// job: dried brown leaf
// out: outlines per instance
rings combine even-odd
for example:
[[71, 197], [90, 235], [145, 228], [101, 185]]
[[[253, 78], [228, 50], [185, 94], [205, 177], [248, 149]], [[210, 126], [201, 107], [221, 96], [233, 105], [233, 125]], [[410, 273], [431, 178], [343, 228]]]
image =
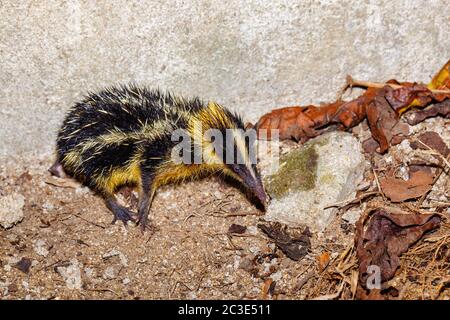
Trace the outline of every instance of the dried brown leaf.
[[380, 268], [380, 278], [381, 284], [391, 279], [394, 275], [400, 263], [399, 256], [407, 251], [410, 246], [423, 237], [424, 233], [439, 227], [441, 219], [439, 215], [435, 214], [411, 214], [391, 213], [383, 209], [377, 209], [368, 216], [363, 216], [356, 224], [355, 244], [357, 256], [359, 263], [359, 273], [360, 285], [366, 288], [367, 281], [369, 276], [369, 266], [376, 266]]
[[[448, 62], [435, 77], [428, 87], [417, 83], [404, 82], [400, 83], [395, 80], [391, 80], [384, 84], [379, 84], [375, 87], [369, 87], [365, 93], [353, 100], [348, 102], [338, 101], [318, 107], [310, 105], [305, 107], [295, 106], [276, 109], [262, 117], [255, 126], [259, 139], [271, 139], [271, 129], [277, 129], [281, 140], [290, 139], [303, 142], [330, 130], [351, 128], [361, 122], [367, 117], [372, 135], [373, 141], [367, 141], [365, 150], [370, 151], [376, 150], [383, 154], [391, 145], [400, 143], [409, 133], [407, 125], [398, 121], [400, 115], [413, 107], [423, 108], [432, 103], [442, 103], [450, 100], [450, 93], [432, 91], [437, 86], [441, 88], [448, 84], [449, 80]], [[450, 107], [442, 106], [438, 109], [430, 109], [425, 113], [418, 112], [415, 118], [420, 119], [439, 114], [448, 116]]]
[[419, 135], [417, 138], [418, 141], [412, 141], [410, 144], [413, 149], [429, 150], [428, 147], [437, 152], [438, 152], [446, 158], [450, 152], [450, 150], [447, 145], [442, 139], [438, 133], [430, 131], [428, 131]]
[[271, 224], [258, 224], [258, 227], [275, 242], [276, 246], [280, 248], [290, 259], [297, 261], [301, 260], [308, 252], [311, 246], [310, 238], [311, 234], [308, 228], [305, 229], [302, 234], [298, 235], [292, 235], [288, 233], [287, 228], [279, 223], [273, 223]]
[[317, 260], [318, 260], [319, 271], [321, 272], [328, 266], [331, 257], [329, 252], [325, 251], [319, 256]]
[[261, 299], [263, 300], [267, 300], [271, 286], [272, 286], [273, 280], [271, 278], [267, 278], [264, 282], [261, 289]]
[[238, 224], [231, 224], [228, 230], [228, 233], [231, 234], [241, 234], [245, 233], [245, 232], [247, 228], [248, 227], [240, 225]]
[[426, 170], [426, 167], [418, 167], [416, 171], [410, 172], [410, 176], [409, 180], [404, 180], [400, 178], [390, 177], [380, 178], [380, 184], [381, 188], [386, 197], [387, 197], [393, 202], [401, 202], [406, 200], [411, 199], [417, 198], [428, 192], [431, 189], [434, 177], [430, 170]]
[[18, 269], [23, 272], [23, 273], [28, 274], [32, 263], [30, 259], [28, 258], [22, 258], [19, 262], [14, 265], [14, 267]]

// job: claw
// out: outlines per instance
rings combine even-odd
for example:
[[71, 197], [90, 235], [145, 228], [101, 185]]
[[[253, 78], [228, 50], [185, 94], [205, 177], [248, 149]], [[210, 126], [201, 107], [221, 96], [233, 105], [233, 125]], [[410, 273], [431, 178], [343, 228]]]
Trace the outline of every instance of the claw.
[[138, 218], [137, 223], [140, 227], [142, 233], [144, 233], [147, 226], [147, 221], [146, 217], [141, 216], [141, 217]]
[[140, 216], [136, 222], [140, 227], [142, 233], [145, 233], [146, 230], [153, 231], [155, 227], [150, 223], [149, 222], [147, 217], [146, 216], [142, 216], [141, 218]]
[[122, 221], [125, 226], [126, 226], [128, 221], [136, 222], [135, 221], [135, 220], [132, 216], [132, 212], [126, 208], [118, 204], [115, 198], [111, 197], [105, 200], [108, 207], [112, 212], [114, 216], [112, 223], [113, 224], [118, 220]]
[[114, 223], [118, 220], [123, 222], [124, 226], [127, 226], [127, 222], [129, 221], [136, 222], [136, 219], [131, 216], [131, 212], [125, 209], [120, 209], [115, 211], [113, 220], [111, 224], [116, 224]]

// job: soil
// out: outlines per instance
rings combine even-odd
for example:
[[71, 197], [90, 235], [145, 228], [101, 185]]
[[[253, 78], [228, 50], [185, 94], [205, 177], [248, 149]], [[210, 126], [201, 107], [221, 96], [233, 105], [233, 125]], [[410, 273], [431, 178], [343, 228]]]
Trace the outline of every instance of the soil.
[[[343, 253], [351, 251], [354, 239], [354, 224], [343, 221], [341, 212], [325, 232], [312, 234], [309, 254], [299, 261], [289, 260], [257, 226], [262, 220], [263, 214], [240, 190], [216, 177], [160, 188], [154, 201], [151, 212], [152, 229], [142, 233], [139, 227], [119, 223], [111, 224], [112, 216], [101, 199], [86, 188], [77, 185], [57, 186], [48, 183], [51, 178], [47, 170], [53, 162], [50, 156], [43, 159], [11, 165], [2, 164], [0, 179], [0, 196], [16, 193], [25, 197], [24, 220], [8, 230], [0, 227], [0, 299], [299, 299], [326, 298], [338, 291], [342, 279], [337, 272]], [[433, 279], [419, 270], [433, 274], [433, 252], [423, 247], [428, 243], [422, 238], [402, 260], [402, 266], [393, 283], [400, 292], [400, 298], [419, 299], [450, 299], [450, 292], [445, 288], [445, 275], [449, 276], [448, 269], [439, 270], [444, 278]], [[347, 285], [338, 298], [350, 299], [354, 296]], [[233, 223], [246, 228], [232, 227], [242, 233], [229, 234], [228, 230]], [[448, 224], [433, 236], [449, 232]], [[127, 204], [134, 204], [130, 197], [124, 197]], [[348, 271], [352, 272], [358, 268], [355, 263]], [[362, 211], [365, 204], [355, 208]], [[414, 252], [422, 257], [419, 262]]]
[[[25, 197], [24, 220], [8, 230], [0, 228], [0, 295], [4, 299], [212, 299], [248, 299], [261, 298], [268, 294], [263, 292], [265, 280], [271, 276], [276, 282], [274, 297], [295, 299], [306, 298], [306, 294], [295, 289], [299, 276], [310, 269], [315, 264], [314, 253], [299, 262], [293, 261], [283, 255], [257, 227], [263, 213], [254, 206], [241, 191], [225, 183], [218, 177], [212, 177], [175, 186], [168, 186], [160, 189], [152, 205], [151, 215], [153, 228], [143, 234], [139, 227], [119, 223], [111, 224], [112, 216], [101, 199], [86, 188], [58, 187], [46, 183], [50, 177], [46, 170], [52, 164], [49, 158], [31, 172], [25, 168], [12, 170], [3, 168], [0, 185], [0, 194], [19, 193]], [[60, 269], [75, 263], [79, 265], [81, 277], [81, 288], [69, 289]], [[22, 258], [31, 259], [31, 266], [27, 274], [14, 266]], [[233, 224], [245, 226], [247, 230], [242, 234], [228, 234], [228, 229]], [[48, 252], [45, 257], [35, 243], [41, 244]], [[338, 240], [335, 248], [341, 248], [344, 244]], [[112, 251], [121, 253], [109, 257]], [[312, 252], [320, 252], [319, 248], [314, 248]]]

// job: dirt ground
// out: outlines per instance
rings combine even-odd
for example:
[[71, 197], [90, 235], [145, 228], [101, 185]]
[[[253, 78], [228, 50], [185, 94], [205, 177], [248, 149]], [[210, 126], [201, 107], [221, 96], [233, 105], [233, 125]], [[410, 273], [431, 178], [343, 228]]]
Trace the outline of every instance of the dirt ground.
[[[160, 189], [153, 203], [151, 214], [154, 230], [142, 234], [139, 228], [132, 225], [126, 227], [119, 222], [111, 226], [112, 216], [100, 199], [87, 189], [76, 185], [54, 186], [47, 170], [53, 159], [47, 158], [31, 165], [2, 165], [0, 179], [0, 196], [16, 193], [23, 195], [25, 200], [23, 221], [9, 229], [0, 228], [0, 299], [310, 299], [315, 298], [332, 299], [335, 292], [340, 292], [339, 298], [352, 299], [351, 281], [357, 268], [352, 250], [355, 228], [341, 219], [343, 212], [339, 213], [330, 227], [324, 233], [312, 233], [310, 253], [299, 261], [289, 260], [257, 226], [263, 215], [239, 190], [215, 177]], [[427, 237], [448, 240], [449, 227], [447, 217], [442, 227], [436, 232], [421, 240], [402, 257], [401, 267], [392, 283], [398, 291], [395, 297], [406, 299], [450, 299], [450, 294], [445, 285], [445, 275], [449, 276], [448, 262], [438, 264], [433, 257], [436, 247], [426, 248]], [[245, 232], [239, 234], [227, 232], [232, 224], [246, 226]], [[339, 268], [346, 257], [349, 267], [344, 270]], [[448, 242], [442, 242], [442, 246], [448, 251]], [[343, 281], [343, 274], [348, 275], [350, 280]], [[324, 266], [324, 255], [329, 258]]]
[[[274, 247], [256, 227], [261, 214], [239, 191], [216, 178], [209, 178], [180, 185], [161, 188], [153, 204], [151, 215], [156, 230], [142, 234], [139, 228], [118, 223], [111, 225], [112, 216], [100, 199], [85, 188], [63, 188], [50, 185], [45, 182], [49, 176], [45, 170], [51, 161], [42, 163], [42, 173], [32, 174], [21, 172], [2, 175], [1, 193], [17, 192], [25, 197], [25, 220], [13, 228], [0, 231], [0, 258], [2, 266], [0, 270], [0, 280], [8, 283], [7, 290], [3, 290], [3, 298], [60, 299], [166, 299], [174, 298], [251, 299], [260, 297], [264, 280], [241, 268], [248, 261], [256, 256], [274, 252]], [[312, 256], [297, 264], [280, 254], [279, 258], [260, 258], [260, 272], [273, 276], [276, 269], [277, 291], [290, 298], [304, 298], [301, 293], [294, 290], [297, 277], [315, 262]], [[69, 289], [58, 271], [58, 266], [66, 266], [76, 260], [81, 268], [82, 289]], [[7, 265], [15, 263], [25, 256], [33, 262], [27, 274]], [[232, 236], [227, 233], [229, 226], [234, 223], [248, 227], [244, 234]], [[47, 257], [37, 254], [33, 244], [38, 240], [43, 240], [48, 251]], [[120, 255], [104, 258], [113, 250], [119, 251]]]

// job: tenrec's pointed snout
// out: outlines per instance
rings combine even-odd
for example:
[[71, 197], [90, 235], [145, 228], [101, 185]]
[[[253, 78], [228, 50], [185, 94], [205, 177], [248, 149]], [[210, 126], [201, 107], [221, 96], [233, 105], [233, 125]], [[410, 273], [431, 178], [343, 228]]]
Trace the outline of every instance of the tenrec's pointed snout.
[[250, 190], [258, 199], [264, 207], [266, 209], [267, 206], [269, 201], [269, 197], [265, 191], [262, 181], [259, 177], [248, 176], [243, 180], [246, 185]]

